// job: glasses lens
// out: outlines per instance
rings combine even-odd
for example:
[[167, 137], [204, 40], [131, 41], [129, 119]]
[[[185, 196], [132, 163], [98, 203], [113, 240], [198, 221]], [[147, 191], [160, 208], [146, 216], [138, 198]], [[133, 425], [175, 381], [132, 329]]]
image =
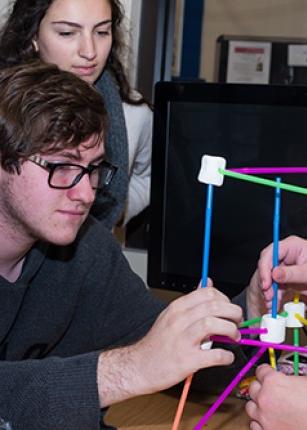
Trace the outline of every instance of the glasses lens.
[[83, 171], [82, 167], [66, 164], [62, 164], [62, 165], [55, 166], [52, 172], [50, 179], [50, 185], [55, 187], [62, 188], [68, 188], [72, 186], [75, 180], [75, 178], [79, 176]]
[[100, 183], [102, 187], [107, 186], [109, 185], [116, 171], [116, 167], [111, 164], [107, 162], [106, 162], [101, 165], [99, 174], [100, 178]]
[[99, 165], [90, 165], [86, 168], [81, 166], [68, 164], [64, 164], [54, 165], [50, 173], [49, 183], [52, 187], [64, 189], [69, 188], [77, 184], [82, 178], [84, 174], [89, 174], [90, 183], [93, 189], [97, 190], [109, 185], [116, 171], [116, 167], [105, 161]]
[[101, 174], [100, 175], [101, 168], [102, 167], [98, 166], [91, 171], [89, 175], [90, 179], [90, 181], [92, 188], [96, 190], [100, 188], [101, 188], [100, 182], [100, 178]]

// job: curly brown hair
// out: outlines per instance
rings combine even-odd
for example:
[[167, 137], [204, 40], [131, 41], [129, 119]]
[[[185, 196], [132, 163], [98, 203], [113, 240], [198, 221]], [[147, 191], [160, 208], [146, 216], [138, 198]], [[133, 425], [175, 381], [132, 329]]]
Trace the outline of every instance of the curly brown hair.
[[107, 114], [101, 97], [95, 89], [69, 72], [60, 71], [56, 65], [49, 65], [37, 60], [20, 65], [3, 68], [0, 72], [0, 155], [2, 168], [10, 172], [19, 171], [20, 163], [35, 153], [52, 153], [68, 147], [75, 147], [95, 135], [93, 145], [100, 143], [107, 130]]
[[[12, 6], [12, 10], [2, 30], [0, 38], [0, 66], [18, 64], [38, 57], [38, 53], [35, 50], [32, 41], [38, 33], [40, 24], [54, 0], [15, 0]], [[111, 51], [105, 68], [110, 71], [117, 83], [122, 100], [131, 104], [141, 104], [145, 102], [144, 98], [137, 99], [133, 98], [130, 84], [125, 72], [121, 59], [124, 55], [125, 45], [123, 41], [122, 26], [121, 26], [124, 16], [123, 8], [119, 0], [107, 0], [110, 5], [112, 13], [112, 37], [113, 39]]]

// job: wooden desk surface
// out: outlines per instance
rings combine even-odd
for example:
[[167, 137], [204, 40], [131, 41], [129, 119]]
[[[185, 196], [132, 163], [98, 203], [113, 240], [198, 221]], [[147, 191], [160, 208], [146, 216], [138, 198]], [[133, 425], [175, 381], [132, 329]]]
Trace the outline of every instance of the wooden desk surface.
[[[178, 389], [171, 389], [164, 392], [131, 399], [111, 407], [108, 412], [106, 422], [115, 426], [120, 430], [170, 430], [177, 407], [181, 391]], [[245, 405], [245, 401], [230, 396], [219, 408], [209, 421], [205, 429], [210, 430], [249, 430], [249, 421], [244, 409]], [[189, 393], [189, 396], [181, 423], [180, 430], [192, 430], [216, 399], [217, 397], [206, 393], [194, 392]]]

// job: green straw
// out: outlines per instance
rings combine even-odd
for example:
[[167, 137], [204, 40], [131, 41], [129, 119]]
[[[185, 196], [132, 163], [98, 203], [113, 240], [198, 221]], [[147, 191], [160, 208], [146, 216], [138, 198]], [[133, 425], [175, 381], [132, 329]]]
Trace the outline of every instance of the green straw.
[[227, 170], [226, 170], [219, 168], [218, 170], [220, 174], [241, 180], [255, 183], [275, 188], [279, 188], [288, 191], [297, 193], [307, 195], [307, 188], [305, 188], [285, 183], [279, 183], [275, 181], [266, 179], [256, 176], [252, 175], [248, 175]]
[[[257, 317], [243, 322], [238, 326], [241, 328], [248, 327], [255, 324], [260, 323], [262, 317]], [[283, 312], [279, 314], [279, 316], [286, 317], [288, 316], [288, 314], [287, 312]]]
[[262, 318], [263, 317], [257, 317], [243, 322], [238, 326], [241, 328], [248, 327], [255, 324], [260, 323], [260, 322]]
[[[297, 377], [299, 374], [299, 354], [298, 352], [294, 352], [294, 360], [293, 365], [294, 373]], [[294, 342], [294, 346], [299, 346], [299, 330], [298, 328], [294, 328], [293, 338]]]

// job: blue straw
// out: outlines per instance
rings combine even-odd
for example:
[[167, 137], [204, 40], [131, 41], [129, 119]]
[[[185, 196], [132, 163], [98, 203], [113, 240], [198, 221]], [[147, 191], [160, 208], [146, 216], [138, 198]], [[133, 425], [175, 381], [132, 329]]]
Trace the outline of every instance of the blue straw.
[[[275, 192], [274, 214], [273, 225], [273, 268], [277, 267], [279, 262], [279, 240], [280, 218], [280, 205], [281, 189], [276, 187]], [[278, 303], [278, 284], [274, 281], [272, 285], [274, 293], [272, 303], [272, 317], [277, 319]], [[276, 177], [276, 182], [280, 183], [282, 178]]]
[[208, 275], [209, 262], [210, 246], [211, 227], [212, 213], [213, 191], [213, 185], [209, 184], [208, 183], [207, 190], [206, 210], [205, 215], [204, 237], [203, 244], [203, 254], [202, 271], [202, 275], [201, 286], [202, 288], [206, 287], [207, 283]]

